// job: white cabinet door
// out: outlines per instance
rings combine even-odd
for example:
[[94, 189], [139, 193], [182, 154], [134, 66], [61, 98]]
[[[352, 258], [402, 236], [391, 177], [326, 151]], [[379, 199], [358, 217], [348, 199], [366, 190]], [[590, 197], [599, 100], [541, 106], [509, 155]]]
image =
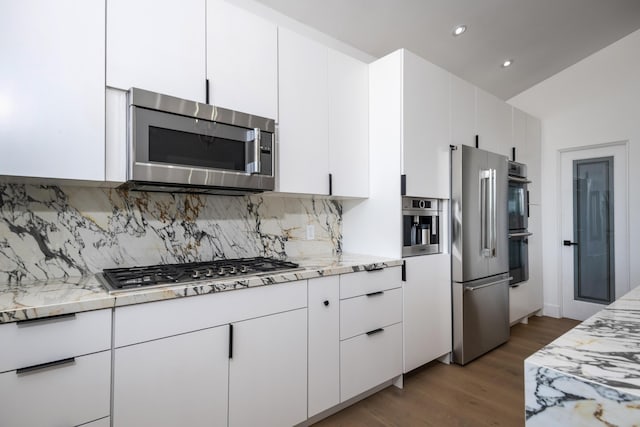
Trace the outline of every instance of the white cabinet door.
[[403, 284], [403, 298], [404, 304], [403, 317], [404, 339], [404, 367], [403, 372], [408, 372], [451, 351], [451, 336], [452, 332], [451, 311], [450, 254], [436, 254], [417, 257], [406, 258], [406, 280]]
[[449, 172], [450, 118], [450, 76], [448, 72], [432, 64], [410, 52], [405, 51], [404, 58], [403, 89], [403, 124], [404, 128], [402, 149], [403, 153], [403, 172], [406, 176], [406, 192], [407, 196], [442, 198], [449, 198]]
[[154, 0], [107, 0], [107, 46], [106, 85], [125, 90], [134, 87], [201, 102], [205, 102], [205, 0], [160, 1]]
[[115, 349], [114, 362], [113, 397], [113, 427], [146, 426], [222, 426], [227, 425], [229, 325], [222, 326]]
[[308, 417], [311, 417], [333, 406], [337, 405], [340, 401], [340, 363], [339, 286], [339, 275], [314, 279], [310, 279], [308, 285]]
[[207, 0], [207, 24], [206, 39], [207, 77], [210, 83], [210, 103], [217, 106], [277, 120], [277, 54], [277, 26], [224, 0]]
[[451, 100], [451, 144], [456, 145], [462, 145], [475, 146], [475, 135], [477, 134], [476, 113], [476, 87], [454, 75], [451, 75], [451, 90], [450, 94]]
[[103, 181], [105, 176], [104, 154], [105, 102], [104, 77], [105, 58], [104, 43], [105, 19], [104, 2], [100, 0], [7, 0], [0, 3], [0, 91], [0, 175]]
[[512, 107], [500, 99], [482, 90], [477, 89], [477, 123], [479, 139], [479, 148], [506, 156], [511, 157], [512, 129]]
[[329, 194], [328, 141], [328, 79], [327, 62], [328, 48], [314, 41], [286, 29], [279, 28], [279, 112], [278, 175], [278, 191], [292, 193]]
[[333, 49], [328, 49], [328, 78], [329, 172], [332, 176], [332, 185], [331, 194], [338, 196], [353, 197], [369, 197], [369, 147], [368, 128], [369, 124], [368, 71], [368, 65]]
[[540, 188], [541, 180], [541, 124], [540, 120], [530, 115], [526, 115], [526, 126], [525, 145], [522, 151], [522, 156], [528, 166], [528, 177], [531, 182], [528, 186], [530, 194], [530, 203], [538, 205], [541, 203], [541, 192]]
[[300, 309], [279, 314], [262, 317], [233, 324], [233, 350], [230, 362], [229, 383], [229, 427], [243, 426], [251, 427], [256, 426], [270, 427], [291, 426], [307, 419], [307, 309]]

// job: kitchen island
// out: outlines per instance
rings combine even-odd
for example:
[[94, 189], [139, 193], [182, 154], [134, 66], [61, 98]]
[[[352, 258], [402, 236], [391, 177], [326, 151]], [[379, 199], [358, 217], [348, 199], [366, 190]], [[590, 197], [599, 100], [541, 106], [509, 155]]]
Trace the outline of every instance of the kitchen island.
[[550, 426], [640, 426], [640, 286], [537, 352], [525, 360], [525, 389], [526, 427]]

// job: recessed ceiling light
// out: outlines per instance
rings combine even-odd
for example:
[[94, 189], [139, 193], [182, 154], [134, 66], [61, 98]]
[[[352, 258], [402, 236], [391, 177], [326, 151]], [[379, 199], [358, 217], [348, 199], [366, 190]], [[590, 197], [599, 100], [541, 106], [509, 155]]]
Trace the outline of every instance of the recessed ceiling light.
[[452, 33], [454, 36], [458, 36], [462, 34], [467, 30], [467, 26], [465, 25], [458, 25], [453, 29]]
[[501, 66], [503, 67], [501, 68], [506, 68], [512, 65], [513, 61], [514, 60], [508, 59], [504, 61]]

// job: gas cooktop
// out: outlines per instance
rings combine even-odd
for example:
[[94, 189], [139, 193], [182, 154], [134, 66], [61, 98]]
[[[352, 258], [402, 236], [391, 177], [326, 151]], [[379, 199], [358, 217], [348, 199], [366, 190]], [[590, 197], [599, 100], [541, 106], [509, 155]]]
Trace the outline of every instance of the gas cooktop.
[[230, 278], [263, 275], [269, 273], [302, 270], [297, 263], [262, 257], [246, 258], [175, 264], [170, 264], [122, 268], [105, 269], [100, 276], [110, 294], [134, 290], [169, 286], [179, 284], [185, 284], [201, 282], [213, 282]]

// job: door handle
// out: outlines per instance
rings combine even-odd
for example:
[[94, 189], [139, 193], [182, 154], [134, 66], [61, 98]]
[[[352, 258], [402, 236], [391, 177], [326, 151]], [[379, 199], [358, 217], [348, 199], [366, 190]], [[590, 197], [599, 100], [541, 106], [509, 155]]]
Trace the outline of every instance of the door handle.
[[563, 243], [564, 246], [578, 246], [578, 243], [576, 242], [572, 242], [569, 240], [564, 240]]
[[261, 149], [261, 132], [260, 128], [254, 128], [253, 133], [254, 137], [254, 141], [248, 141], [245, 146], [245, 172], [249, 174], [257, 174], [261, 173], [261, 163], [260, 159]]

